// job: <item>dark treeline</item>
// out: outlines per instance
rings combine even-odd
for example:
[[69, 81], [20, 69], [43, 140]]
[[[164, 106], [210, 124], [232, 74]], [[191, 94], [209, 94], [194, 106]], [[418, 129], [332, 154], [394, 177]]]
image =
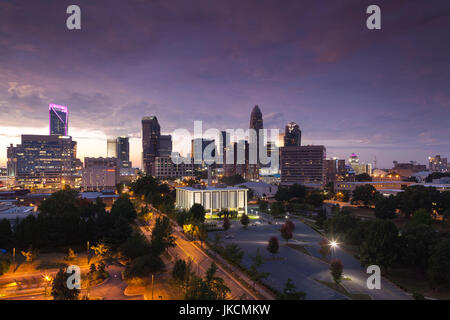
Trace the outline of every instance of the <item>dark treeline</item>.
[[105, 205], [99, 198], [94, 202], [78, 197], [78, 191], [69, 189], [56, 192], [49, 198], [43, 201], [39, 207], [39, 212], [37, 216], [31, 215], [24, 219], [16, 222], [13, 231], [7, 219], [0, 222], [0, 248], [10, 249], [14, 247], [20, 250], [31, 248], [36, 249], [53, 249], [67, 247], [85, 247], [88, 240], [92, 243], [102, 241], [112, 248], [116, 248], [127, 239], [133, 229], [129, 223], [136, 218], [136, 211], [127, 196], [121, 196], [114, 204], [110, 212], [106, 212]]
[[130, 187], [134, 194], [141, 197], [145, 202], [150, 203], [156, 208], [161, 211], [169, 213], [174, 210], [175, 195], [175, 191], [170, 189], [167, 184], [160, 183], [160, 181], [156, 179], [151, 176], [143, 176], [132, 183]]

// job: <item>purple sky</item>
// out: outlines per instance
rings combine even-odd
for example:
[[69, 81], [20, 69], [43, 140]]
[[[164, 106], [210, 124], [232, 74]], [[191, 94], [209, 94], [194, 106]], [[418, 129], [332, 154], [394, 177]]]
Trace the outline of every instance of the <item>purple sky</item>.
[[[367, 163], [377, 158], [379, 167], [391, 167], [393, 160], [403, 161], [416, 160], [424, 164], [429, 155], [439, 154], [450, 157], [450, 1], [397, 0], [295, 1], [200, 0], [120, 1], [111, 0], [43, 1], [1, 0], [0, 5], [0, 165], [6, 164], [6, 145], [19, 142], [20, 134], [48, 133], [48, 103], [67, 105], [70, 111], [69, 133], [78, 141], [79, 157], [106, 155], [106, 137], [129, 134], [131, 138], [131, 153], [134, 164], [140, 166], [141, 142], [141, 116], [156, 115], [165, 134], [179, 128], [193, 129], [193, 120], [203, 120], [205, 128], [248, 128], [251, 108], [257, 103], [262, 110], [265, 127], [283, 129], [287, 122], [296, 121], [303, 130], [303, 144], [325, 144], [328, 156], [346, 158], [354, 151]], [[382, 13], [382, 31], [371, 31], [366, 28], [366, 7], [372, 4], [380, 5]], [[78, 3], [82, 12], [82, 31], [69, 31], [66, 27], [66, 7]]]

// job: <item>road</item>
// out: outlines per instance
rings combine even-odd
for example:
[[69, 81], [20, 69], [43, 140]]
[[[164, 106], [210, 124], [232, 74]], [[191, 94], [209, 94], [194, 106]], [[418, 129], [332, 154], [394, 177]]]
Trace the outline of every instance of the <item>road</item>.
[[[176, 246], [168, 249], [169, 254], [174, 258], [185, 259], [183, 260], [192, 259], [194, 264], [194, 270], [198, 275], [203, 276], [212, 263], [215, 261], [202, 250], [195, 245], [190, 241], [186, 239], [184, 235], [175, 227], [173, 230], [173, 234], [176, 238]], [[217, 267], [217, 276], [223, 278], [227, 286], [230, 288], [231, 292], [229, 298], [232, 299], [239, 299], [244, 296], [248, 300], [257, 300], [258, 298], [255, 294], [248, 289], [228, 271], [224, 269], [221, 265], [216, 262]], [[150, 240], [151, 238], [151, 232], [146, 230], [142, 225], [140, 228], [145, 236]], [[152, 224], [155, 219], [158, 214], [156, 214], [152, 220]], [[153, 225], [151, 224], [149, 228], [151, 230]], [[153, 207], [155, 213], [157, 212]]]
[[[100, 298], [106, 300], [134, 300], [143, 299], [143, 295], [128, 296], [124, 295], [124, 291], [127, 285], [123, 280], [122, 277], [123, 266], [113, 265], [106, 266], [106, 269], [111, 277], [101, 284], [90, 288], [89, 293], [91, 298]], [[32, 294], [23, 294], [12, 297], [4, 297], [3, 300], [43, 300], [47, 298], [43, 294], [45, 287], [39, 287], [34, 289]], [[43, 274], [47, 274], [54, 277], [57, 271], [49, 271], [51, 272], [43, 273], [36, 272], [25, 274], [8, 276], [7, 278], [1, 278], [2, 280], [17, 281], [23, 281], [35, 277], [42, 277]], [[80, 297], [84, 296], [87, 291], [83, 288]], [[88, 270], [88, 268], [82, 268], [82, 272]], [[36, 291], [40, 291], [43, 293], [36, 293]], [[48, 292], [51, 290], [49, 287]]]

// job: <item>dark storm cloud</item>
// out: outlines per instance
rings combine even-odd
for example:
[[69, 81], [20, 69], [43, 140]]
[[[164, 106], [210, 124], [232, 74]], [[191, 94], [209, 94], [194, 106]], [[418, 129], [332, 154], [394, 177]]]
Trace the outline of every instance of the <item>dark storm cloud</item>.
[[423, 161], [430, 151], [450, 155], [448, 140], [450, 116], [450, 42], [449, 1], [376, 0], [382, 10], [382, 31], [370, 31], [365, 28], [366, 9], [373, 1], [360, 0], [338, 1], [263, 0], [259, 1], [160, 0], [156, 1], [76, 0], [82, 11], [82, 31], [70, 31], [65, 28], [66, 9], [73, 1], [40, 0], [36, 1], [7, 0], [0, 2], [0, 126], [46, 126], [47, 104], [53, 102], [70, 106], [70, 126], [98, 129], [108, 135], [128, 134], [139, 138], [141, 116], [156, 114], [165, 133], [180, 127], [192, 130], [192, 120], [204, 120], [204, 128], [248, 128], [250, 109], [256, 104], [260, 104], [266, 126], [283, 129], [286, 122], [295, 121], [301, 125], [305, 142], [329, 142], [336, 145], [326, 145], [335, 155], [345, 157], [353, 148], [369, 161], [376, 154], [382, 154], [382, 161], [390, 164], [392, 149], [408, 149], [404, 157]]

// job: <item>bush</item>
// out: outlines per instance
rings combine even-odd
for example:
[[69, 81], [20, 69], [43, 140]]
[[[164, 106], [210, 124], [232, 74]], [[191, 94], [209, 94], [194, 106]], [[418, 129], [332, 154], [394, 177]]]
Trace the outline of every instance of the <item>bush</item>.
[[148, 276], [150, 273], [162, 271], [164, 267], [163, 263], [159, 257], [148, 254], [149, 255], [142, 256], [137, 258], [127, 265], [124, 272], [124, 276], [125, 280], [136, 278], [140, 278]]
[[140, 256], [147, 255], [150, 251], [150, 242], [146, 239], [144, 235], [139, 232], [133, 232], [129, 238], [119, 247], [119, 251], [121, 255], [129, 259], [134, 259]]
[[0, 253], [0, 276], [7, 272], [8, 272], [9, 269], [11, 264], [11, 260], [10, 259], [7, 255]]

